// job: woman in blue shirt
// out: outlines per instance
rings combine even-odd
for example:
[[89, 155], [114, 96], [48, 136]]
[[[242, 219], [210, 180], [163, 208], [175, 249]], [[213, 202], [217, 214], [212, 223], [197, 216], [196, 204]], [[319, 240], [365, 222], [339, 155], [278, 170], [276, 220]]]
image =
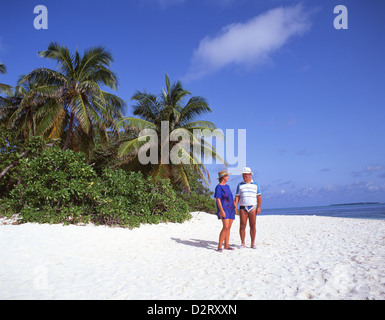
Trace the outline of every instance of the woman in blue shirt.
[[232, 224], [235, 218], [236, 210], [234, 203], [233, 196], [229, 187], [226, 183], [229, 178], [229, 174], [226, 169], [218, 173], [219, 184], [216, 186], [214, 196], [216, 198], [217, 212], [218, 219], [222, 219], [223, 227], [219, 236], [219, 242], [217, 251], [222, 251], [222, 245], [225, 241], [224, 249], [231, 250], [235, 250], [229, 246], [230, 231]]

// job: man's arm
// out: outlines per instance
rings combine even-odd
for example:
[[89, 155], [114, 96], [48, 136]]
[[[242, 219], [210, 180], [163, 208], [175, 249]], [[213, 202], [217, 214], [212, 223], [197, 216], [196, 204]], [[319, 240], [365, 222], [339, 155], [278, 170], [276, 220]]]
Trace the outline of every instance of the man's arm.
[[257, 214], [261, 213], [261, 195], [259, 195], [261, 194], [257, 195]]

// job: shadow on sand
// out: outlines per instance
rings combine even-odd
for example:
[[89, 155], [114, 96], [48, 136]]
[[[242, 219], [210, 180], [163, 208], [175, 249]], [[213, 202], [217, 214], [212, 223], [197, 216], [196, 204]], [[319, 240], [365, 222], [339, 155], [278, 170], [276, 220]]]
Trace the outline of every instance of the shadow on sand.
[[218, 242], [216, 241], [211, 241], [199, 239], [195, 239], [183, 240], [179, 238], [171, 238], [171, 240], [175, 241], [178, 243], [190, 246], [202, 248], [210, 250], [216, 250], [218, 246]]
[[198, 247], [208, 249], [216, 249], [218, 245], [218, 242], [198, 239], [183, 240], [179, 238], [170, 238], [173, 240], [177, 242], [178, 243], [190, 246]]

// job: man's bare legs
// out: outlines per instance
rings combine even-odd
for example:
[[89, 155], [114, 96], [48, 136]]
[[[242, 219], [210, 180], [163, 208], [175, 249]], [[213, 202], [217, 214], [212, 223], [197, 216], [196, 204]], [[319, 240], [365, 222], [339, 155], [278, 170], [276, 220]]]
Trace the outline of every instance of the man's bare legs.
[[240, 210], [240, 235], [242, 246], [246, 245], [245, 244], [245, 231], [247, 223], [248, 217], [248, 213], [246, 211], [242, 210]]
[[245, 246], [245, 230], [247, 225], [247, 221], [249, 220], [250, 228], [251, 246], [252, 248], [255, 243], [256, 233], [256, 210], [254, 209], [248, 213], [244, 210], [240, 210], [240, 235], [241, 241], [243, 246]]
[[250, 230], [251, 244], [251, 248], [254, 248], [256, 235], [256, 211], [255, 209], [249, 212], [249, 220]]

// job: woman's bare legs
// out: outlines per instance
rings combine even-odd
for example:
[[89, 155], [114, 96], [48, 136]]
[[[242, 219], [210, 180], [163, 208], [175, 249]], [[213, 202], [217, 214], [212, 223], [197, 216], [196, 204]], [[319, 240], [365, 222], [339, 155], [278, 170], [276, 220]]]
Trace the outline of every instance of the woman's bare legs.
[[223, 227], [220, 233], [219, 239], [218, 250], [223, 248], [222, 247], [223, 242], [225, 242], [225, 246], [224, 244], [225, 249], [228, 249], [229, 247], [229, 243], [230, 231], [233, 221], [232, 219], [224, 219], [222, 218]]

